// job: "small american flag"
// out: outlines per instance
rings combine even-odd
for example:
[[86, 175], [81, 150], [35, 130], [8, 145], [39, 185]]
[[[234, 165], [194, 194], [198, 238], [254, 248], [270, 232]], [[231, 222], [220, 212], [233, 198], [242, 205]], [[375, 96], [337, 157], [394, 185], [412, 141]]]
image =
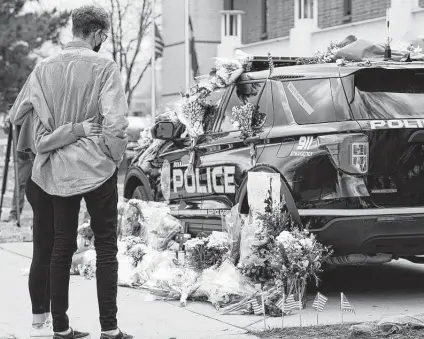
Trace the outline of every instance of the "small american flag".
[[313, 308], [319, 312], [322, 312], [328, 299], [328, 298], [323, 295], [322, 294], [318, 292], [314, 301], [312, 305], [312, 309]]
[[301, 309], [301, 301], [295, 301], [294, 299], [294, 295], [292, 294], [287, 297], [287, 298], [284, 305], [284, 310], [286, 311], [290, 311], [296, 309]]
[[342, 292], [341, 295], [341, 308], [342, 312], [345, 311], [353, 313], [355, 313], [355, 311], [353, 307], [350, 303], [346, 297]]
[[256, 297], [252, 300], [252, 304], [253, 310], [255, 315], [261, 315], [265, 312], [264, 311], [262, 307], [262, 297]]
[[285, 298], [284, 296], [278, 300], [276, 304], [276, 305], [279, 309], [283, 309], [282, 308], [284, 302], [284, 298]]

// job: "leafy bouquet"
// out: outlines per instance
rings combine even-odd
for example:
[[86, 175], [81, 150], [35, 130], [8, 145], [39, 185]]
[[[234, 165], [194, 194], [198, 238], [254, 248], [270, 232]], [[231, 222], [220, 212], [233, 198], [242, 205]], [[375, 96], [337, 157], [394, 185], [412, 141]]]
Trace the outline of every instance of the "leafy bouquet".
[[251, 253], [244, 261], [239, 263], [239, 268], [244, 275], [250, 278], [253, 282], [261, 284], [264, 290], [268, 290], [273, 287], [277, 288], [278, 293], [274, 293], [267, 303], [266, 308], [271, 315], [281, 315], [281, 310], [273, 304], [285, 291], [285, 295], [293, 294], [297, 295], [304, 295], [306, 282], [313, 277], [318, 285], [318, 275], [321, 271], [321, 264], [332, 254], [329, 249], [318, 242], [314, 235], [300, 225], [295, 225], [285, 205], [280, 203], [274, 204], [272, 198], [272, 187], [270, 187], [266, 204], [265, 213], [259, 214], [257, 218], [258, 226], [251, 245]]
[[188, 265], [198, 270], [203, 270], [213, 266], [219, 266], [224, 260], [229, 253], [231, 243], [227, 233], [213, 231], [211, 236], [194, 238], [186, 241], [185, 245], [186, 249]]

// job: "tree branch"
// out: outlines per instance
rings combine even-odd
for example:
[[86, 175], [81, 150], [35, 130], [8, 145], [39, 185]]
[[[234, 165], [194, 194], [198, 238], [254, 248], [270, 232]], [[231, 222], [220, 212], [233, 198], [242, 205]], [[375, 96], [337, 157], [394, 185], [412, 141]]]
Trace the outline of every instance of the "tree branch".
[[144, 74], [149, 66], [149, 64], [150, 66], [152, 61], [150, 58], [150, 60], [145, 66], [143, 70], [140, 74], [135, 84], [131, 89], [131, 91], [135, 91], [133, 90], [138, 86], [141, 81], [142, 77], [143, 79]]

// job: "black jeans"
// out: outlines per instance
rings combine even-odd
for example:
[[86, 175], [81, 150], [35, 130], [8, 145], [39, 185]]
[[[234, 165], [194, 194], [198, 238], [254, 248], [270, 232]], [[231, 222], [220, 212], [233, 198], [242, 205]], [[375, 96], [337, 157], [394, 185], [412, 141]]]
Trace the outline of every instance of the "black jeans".
[[117, 171], [113, 176], [98, 188], [85, 194], [68, 197], [53, 196], [54, 222], [55, 233], [54, 238], [54, 244], [51, 263], [51, 290], [53, 327], [55, 332], [66, 331], [69, 327], [69, 320], [66, 313], [69, 306], [69, 289], [70, 271], [73, 255], [77, 249], [77, 237], [78, 219], [81, 201], [84, 197], [91, 220], [91, 225], [94, 235], [94, 243], [97, 256], [96, 267], [97, 293], [99, 307], [101, 330], [106, 331], [117, 329], [117, 301], [118, 262], [117, 257], [117, 205], [118, 201], [117, 180]]
[[29, 290], [32, 306], [32, 314], [41, 314], [50, 312], [50, 283], [49, 279], [50, 271], [50, 264], [54, 239], [54, 221], [52, 197], [46, 193], [29, 177], [26, 186], [26, 194], [33, 211], [33, 254], [29, 277]]

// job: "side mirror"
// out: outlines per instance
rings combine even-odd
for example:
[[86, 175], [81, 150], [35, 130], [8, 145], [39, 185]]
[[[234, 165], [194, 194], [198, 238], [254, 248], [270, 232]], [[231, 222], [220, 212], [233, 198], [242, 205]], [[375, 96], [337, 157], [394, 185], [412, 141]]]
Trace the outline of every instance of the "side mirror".
[[174, 135], [176, 131], [176, 129], [174, 125], [171, 121], [160, 121], [156, 123], [152, 129], [152, 136], [154, 139], [165, 140], [169, 140], [174, 138]]

